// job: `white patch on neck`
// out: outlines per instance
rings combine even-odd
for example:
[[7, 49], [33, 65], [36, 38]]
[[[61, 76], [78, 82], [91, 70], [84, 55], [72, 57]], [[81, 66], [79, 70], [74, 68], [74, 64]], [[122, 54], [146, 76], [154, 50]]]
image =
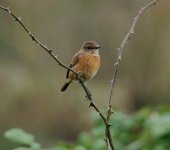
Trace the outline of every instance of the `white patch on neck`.
[[99, 51], [100, 50], [96, 49], [94, 51], [93, 50], [91, 54], [94, 56], [98, 56], [99, 55]]
[[79, 50], [83, 53], [87, 53], [94, 56], [98, 56], [99, 54], [99, 50], [97, 49], [95, 49], [91, 51], [85, 52], [83, 49]]

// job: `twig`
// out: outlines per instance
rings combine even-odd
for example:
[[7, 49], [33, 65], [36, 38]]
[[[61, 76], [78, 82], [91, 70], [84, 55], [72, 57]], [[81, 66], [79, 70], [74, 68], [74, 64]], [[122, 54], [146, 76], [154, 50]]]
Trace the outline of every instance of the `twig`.
[[141, 7], [142, 8], [138, 11], [137, 15], [133, 18], [133, 21], [129, 31], [122, 42], [119, 48], [118, 47], [116, 51], [118, 51], [118, 55], [117, 60], [115, 64], [116, 65], [118, 64], [121, 59], [123, 49], [125, 45], [126, 43], [127, 45], [128, 40], [130, 40], [131, 35], [135, 33], [134, 31], [136, 30], [134, 30], [137, 22], [140, 16], [149, 8], [153, 5], [157, 5], [155, 4], [160, 0], [154, 0], [152, 1], [146, 5], [147, 6]]
[[[110, 82], [111, 83], [109, 97], [108, 107], [107, 114], [107, 123], [109, 123], [110, 119], [111, 116], [113, 112], [112, 109], [112, 100], [113, 92], [113, 88], [115, 84], [118, 70], [118, 67], [121, 60], [123, 50], [128, 41], [129, 40], [130, 40], [131, 35], [134, 34], [134, 30], [138, 20], [143, 13], [152, 6], [156, 4], [159, 0], [154, 0], [152, 1], [145, 6], [140, 8], [137, 14], [133, 19], [133, 21], [128, 32], [122, 42], [119, 48], [116, 49], [117, 55], [116, 61], [115, 62], [113, 66], [114, 66], [113, 74], [112, 79]], [[110, 132], [110, 128], [106, 126], [105, 135], [105, 140], [107, 145], [111, 144], [110, 145], [111, 149], [113, 150], [112, 145], [113, 145], [112, 142], [112, 138]]]
[[15, 21], [19, 23], [31, 38], [33, 42], [34, 41], [39, 46], [47, 52], [60, 66], [66, 69], [70, 70], [74, 73], [75, 73], [78, 79], [84, 90], [86, 94], [87, 99], [90, 100], [91, 100], [91, 95], [89, 93], [87, 88], [81, 78], [79, 78], [78, 74], [72, 69], [60, 61], [57, 56], [55, 56], [52, 54], [53, 50], [54, 49], [49, 49], [46, 45], [42, 44], [30, 31], [26, 26], [21, 20], [21, 17], [17, 17], [14, 13], [10, 11], [9, 7], [7, 8], [6, 8], [2, 6], [0, 6], [0, 10], [1, 9], [5, 11], [12, 16], [15, 20]]
[[94, 102], [93, 100], [92, 102], [92, 98], [89, 92], [89, 91], [84, 83], [81, 78], [79, 78], [78, 74], [73, 70], [69, 67], [60, 61], [56, 55], [55, 57], [52, 53], [53, 49], [50, 49], [39, 41], [30, 31], [26, 26], [21, 20], [21, 18], [16, 16], [13, 12], [11, 12], [9, 8], [6, 8], [2, 6], [0, 6], [0, 9], [4, 10], [6, 12], [14, 18], [16, 22], [18, 22], [31, 38], [32, 40], [32, 41], [36, 42], [38, 46], [39, 46], [47, 52], [60, 66], [66, 69], [70, 70], [77, 75], [77, 77], [86, 94], [87, 99], [88, 99], [90, 104], [89, 107], [93, 107], [97, 113], [98, 113], [105, 124], [106, 126], [110, 126], [109, 122], [108, 124], [106, 118], [102, 113], [98, 107]]

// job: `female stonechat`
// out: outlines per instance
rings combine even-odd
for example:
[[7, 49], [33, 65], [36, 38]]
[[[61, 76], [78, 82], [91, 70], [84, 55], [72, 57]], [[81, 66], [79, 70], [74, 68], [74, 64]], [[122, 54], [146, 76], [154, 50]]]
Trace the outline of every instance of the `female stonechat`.
[[[80, 51], [76, 53], [72, 59], [71, 63], [69, 67], [73, 69], [84, 82], [91, 79], [95, 76], [99, 69], [100, 63], [100, 58], [99, 51], [100, 47], [98, 43], [94, 41], [87, 41], [89, 42], [84, 42], [81, 47]], [[66, 76], [67, 80], [65, 84], [62, 86], [61, 91], [62, 92], [64, 92], [72, 81], [76, 81], [77, 79], [77, 78], [76, 74], [69, 70], [68, 69]]]

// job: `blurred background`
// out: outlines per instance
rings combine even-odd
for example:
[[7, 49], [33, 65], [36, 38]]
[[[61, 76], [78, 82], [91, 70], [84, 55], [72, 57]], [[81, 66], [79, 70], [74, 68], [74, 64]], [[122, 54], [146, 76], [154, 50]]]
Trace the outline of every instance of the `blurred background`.
[[[85, 98], [84, 90], [77, 84], [72, 84], [66, 92], [61, 94], [60, 89], [65, 80], [66, 70], [60, 67], [48, 54], [35, 44], [20, 26], [8, 15], [0, 10], [0, 149], [8, 149], [10, 146], [3, 137], [4, 131], [10, 128], [17, 127], [21, 128], [33, 133], [46, 147], [58, 140], [75, 141], [80, 132], [90, 130], [94, 124], [92, 116], [93, 109], [89, 108]], [[88, 83], [89, 88], [95, 101], [101, 109], [106, 110], [109, 94], [110, 85], [108, 81], [111, 80], [115, 55], [115, 49], [118, 48], [122, 40], [129, 29], [133, 18], [136, 14], [138, 9], [149, 2], [149, 0], [135, 1], [137, 0], [130, 0], [126, 1], [122, 0], [73, 0], [69, 1], [65, 0], [45, 0], [37, 1], [31, 0], [27, 1], [19, 0], [0, 0], [0, 5], [7, 6], [18, 16], [20, 16], [29, 29], [39, 40], [50, 48], [54, 49], [54, 55], [57, 55], [65, 64], [69, 64], [72, 57], [79, 49], [81, 45], [84, 41], [93, 40], [97, 41], [102, 47], [100, 52], [102, 64], [100, 69], [95, 78]], [[136, 27], [135, 32], [128, 44], [124, 49], [123, 56], [119, 69], [116, 85], [114, 89], [113, 105], [114, 109], [129, 113], [136, 112], [139, 108], [147, 106], [153, 106], [170, 103], [170, 41], [170, 17], [169, 0], [159, 1], [159, 4], [147, 11], [140, 19]]]

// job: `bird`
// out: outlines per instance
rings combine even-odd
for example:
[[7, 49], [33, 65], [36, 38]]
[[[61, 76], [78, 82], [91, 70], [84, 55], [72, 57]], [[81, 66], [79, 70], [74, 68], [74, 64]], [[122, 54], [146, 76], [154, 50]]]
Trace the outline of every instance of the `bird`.
[[[97, 42], [93, 41], [88, 41], [83, 43], [80, 49], [73, 57], [71, 61], [71, 63], [69, 67], [75, 71], [78, 75], [79, 78], [83, 80], [83, 82], [85, 82], [93, 78], [97, 73], [99, 69], [100, 65], [100, 58], [99, 49], [101, 48]], [[73, 81], [78, 81], [77, 75], [70, 70], [67, 70], [66, 76], [66, 80], [65, 84], [61, 87], [61, 92], [64, 92]]]

